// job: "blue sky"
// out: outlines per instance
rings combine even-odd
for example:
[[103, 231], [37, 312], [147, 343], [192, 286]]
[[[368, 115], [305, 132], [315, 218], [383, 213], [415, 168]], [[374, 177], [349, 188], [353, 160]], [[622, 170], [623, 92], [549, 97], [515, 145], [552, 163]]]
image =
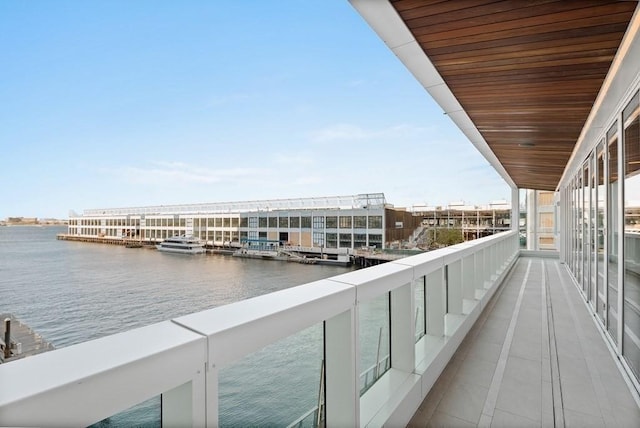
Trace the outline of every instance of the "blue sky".
[[424, 203], [439, 205], [462, 199], [470, 204], [484, 204], [497, 199], [511, 199], [508, 187], [346, 0], [290, 1], [31, 1], [5, 0], [0, 2], [0, 219], [8, 216], [67, 217], [70, 209], [99, 208], [301, 197], [385, 192], [388, 202], [400, 207]]

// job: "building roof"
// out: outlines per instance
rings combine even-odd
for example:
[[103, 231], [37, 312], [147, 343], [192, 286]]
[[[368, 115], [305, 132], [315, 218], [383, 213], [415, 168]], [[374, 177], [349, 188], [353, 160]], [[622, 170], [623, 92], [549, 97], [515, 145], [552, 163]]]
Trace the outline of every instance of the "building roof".
[[350, 0], [354, 6], [471, 141], [512, 187], [554, 190], [558, 184], [597, 99], [638, 5], [637, 1], [586, 0], [582, 1], [518, 0], [495, 1], [491, 0], [439, 1], [398, 0], [385, 1]]
[[256, 212], [261, 211], [266, 212], [280, 210], [327, 209], [385, 208], [386, 204], [384, 193], [368, 193], [355, 195], [316, 197], [289, 199], [279, 199], [252, 201], [207, 203], [195, 204], [168, 205], [124, 208], [89, 209], [84, 210], [83, 216], [88, 217], [116, 216], [137, 215], [206, 214], [217, 213], [221, 214], [228, 213]]

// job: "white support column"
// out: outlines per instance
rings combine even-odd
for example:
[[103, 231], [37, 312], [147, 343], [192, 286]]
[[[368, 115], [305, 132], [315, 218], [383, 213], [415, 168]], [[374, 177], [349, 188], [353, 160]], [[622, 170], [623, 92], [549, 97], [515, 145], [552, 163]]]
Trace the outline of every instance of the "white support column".
[[207, 370], [206, 377], [206, 426], [210, 428], [214, 428], [219, 426], [219, 408], [218, 404], [219, 390], [219, 368], [212, 366]]
[[462, 260], [458, 260], [448, 265], [447, 287], [448, 293], [447, 292], [448, 304], [448, 313], [455, 314], [463, 314], [463, 309], [462, 300], [463, 296], [462, 283]]
[[538, 217], [537, 210], [537, 192], [534, 190], [527, 190], [527, 210], [526, 214], [527, 244], [527, 250], [538, 250], [537, 241], [538, 243], [537, 224]]
[[511, 187], [511, 205], [512, 203], [511, 212], [511, 229], [518, 231], [519, 229], [520, 208], [519, 207], [519, 189], [516, 187]]
[[443, 276], [443, 269], [438, 269], [438, 270], [427, 275], [426, 276], [426, 300], [427, 322], [426, 328], [427, 334], [440, 337], [444, 335], [445, 300]]
[[348, 426], [355, 427], [360, 426], [359, 366], [359, 344], [357, 320], [357, 310], [354, 308], [325, 321], [324, 325], [325, 341], [325, 380], [326, 402], [326, 426]]
[[392, 367], [408, 373], [414, 372], [415, 364], [415, 325], [413, 315], [415, 312], [415, 303], [412, 283], [407, 284], [391, 291], [391, 343]]
[[205, 406], [206, 408], [205, 391], [205, 383], [204, 374], [202, 376], [175, 388], [162, 394], [162, 428], [192, 426], [205, 426], [206, 421]]

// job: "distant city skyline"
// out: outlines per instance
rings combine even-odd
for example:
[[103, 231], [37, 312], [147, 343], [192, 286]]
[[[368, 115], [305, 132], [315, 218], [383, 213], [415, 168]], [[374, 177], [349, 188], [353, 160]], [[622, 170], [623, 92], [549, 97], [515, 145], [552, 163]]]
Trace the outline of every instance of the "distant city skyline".
[[442, 205], [461, 200], [470, 205], [483, 205], [495, 200], [510, 200], [511, 190], [346, 0], [313, 1], [187, 2], [118, 1], [0, 2], [0, 51], [4, 57], [0, 73], [0, 145], [4, 162], [0, 172], [0, 219], [10, 217], [67, 218], [69, 211], [100, 208], [312, 197], [379, 192], [398, 208], [421, 204]]

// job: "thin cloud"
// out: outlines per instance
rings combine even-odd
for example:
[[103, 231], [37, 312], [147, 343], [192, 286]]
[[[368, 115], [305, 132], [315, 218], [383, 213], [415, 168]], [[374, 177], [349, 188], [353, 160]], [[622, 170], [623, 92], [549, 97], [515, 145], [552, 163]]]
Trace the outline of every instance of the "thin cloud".
[[124, 166], [116, 168], [102, 168], [102, 172], [114, 175], [130, 183], [149, 184], [159, 185], [169, 183], [209, 184], [233, 181], [251, 181], [272, 171], [267, 169], [257, 168], [242, 168], [214, 169], [206, 168], [181, 162], [156, 161], [151, 163], [148, 167], [134, 166]]
[[383, 138], [387, 139], [400, 138], [406, 138], [424, 134], [429, 129], [422, 127], [418, 127], [406, 124], [402, 124], [380, 129], [367, 129], [351, 124], [336, 124], [311, 133], [311, 141], [318, 142], [347, 141], [359, 141]]

